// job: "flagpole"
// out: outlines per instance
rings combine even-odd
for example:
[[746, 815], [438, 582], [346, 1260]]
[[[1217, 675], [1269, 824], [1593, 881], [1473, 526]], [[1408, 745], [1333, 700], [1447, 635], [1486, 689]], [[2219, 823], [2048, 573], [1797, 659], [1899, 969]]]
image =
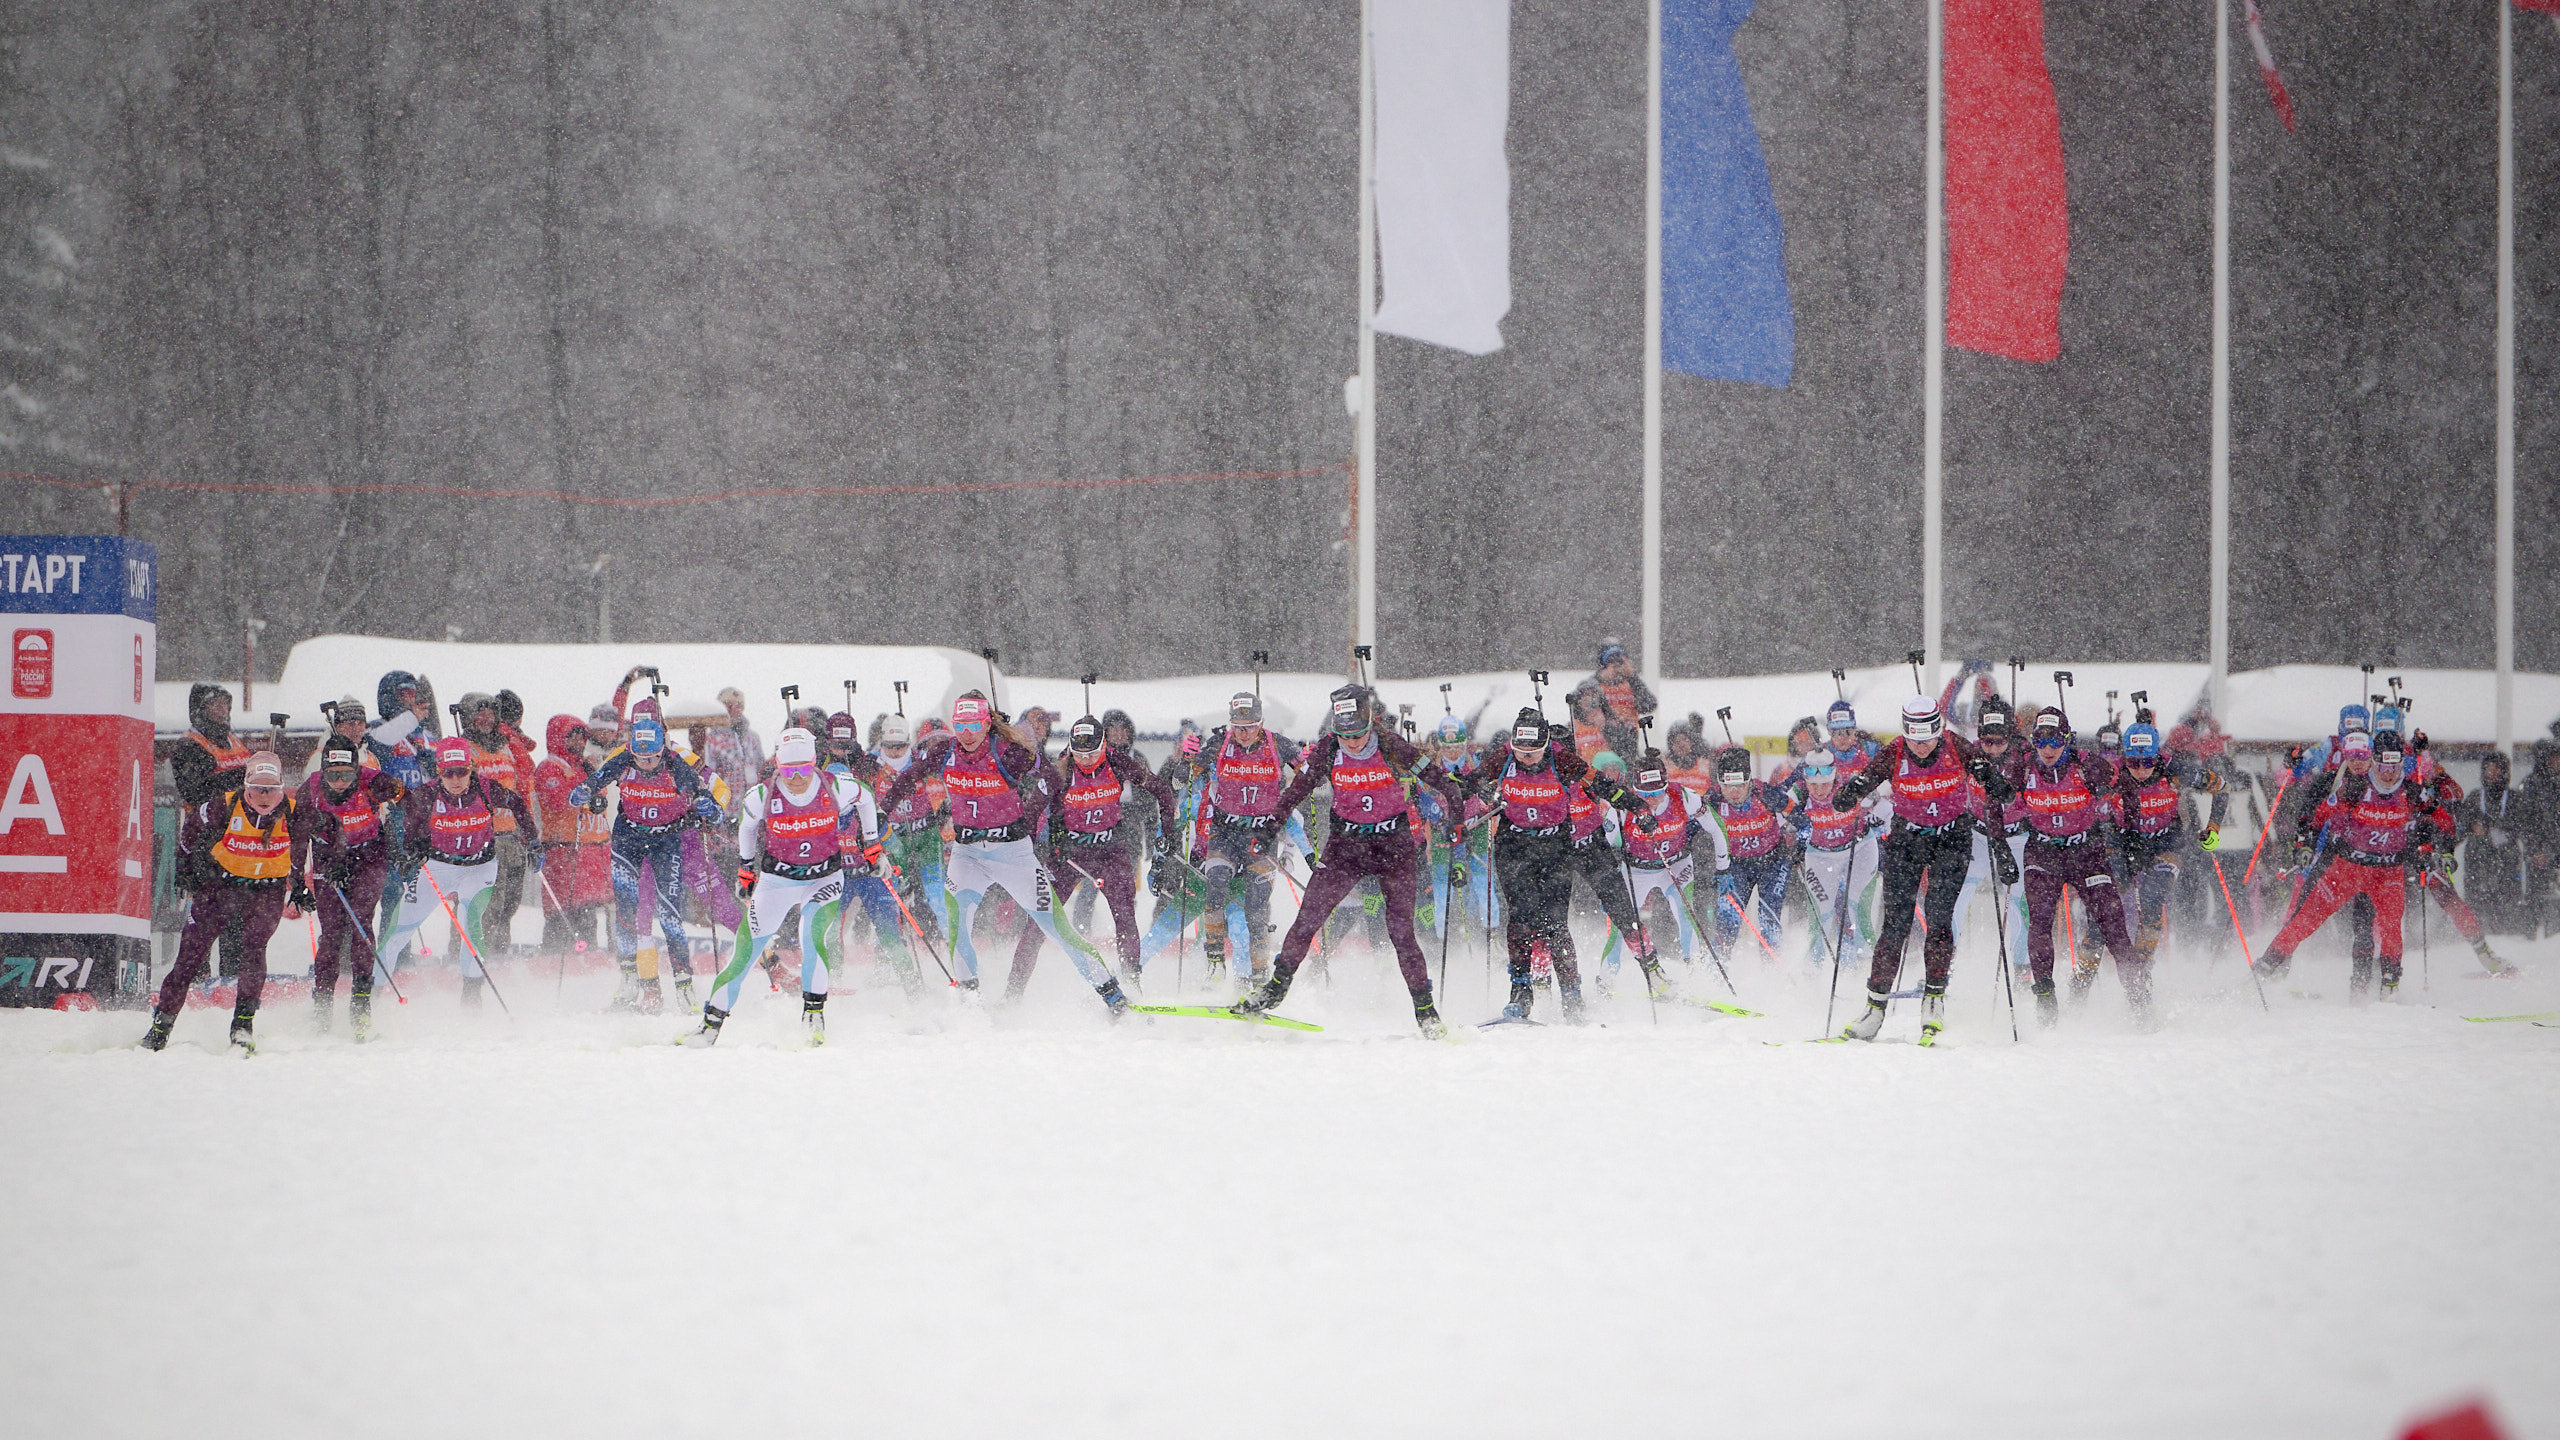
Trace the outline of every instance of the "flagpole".
[[1360, 404], [1355, 426], [1355, 645], [1376, 645], [1376, 384], [1374, 315], [1376, 308], [1375, 117], [1376, 106], [1371, 5], [1363, 0], [1360, 11], [1359, 143], [1359, 315], [1358, 352]]
[[2512, 0], [2499, 0], [2498, 177], [2496, 368], [2496, 505], [2495, 509], [2496, 743], [2502, 754], [2513, 755], [2515, 456], [2514, 417], [2515, 390], [2514, 249], [2514, 153], [2512, 123]]
[[1646, 210], [1645, 333], [1642, 458], [1642, 569], [1641, 663], [1649, 683], [1658, 695], [1665, 671], [1662, 634], [1662, 401], [1661, 378], [1662, 246], [1661, 104], [1662, 82], [1662, 0], [1649, 0]]
[[1927, 235], [1924, 287], [1925, 362], [1924, 367], [1924, 633], [1927, 682], [1933, 694], [1938, 689], [1942, 649], [1943, 365], [1945, 321], [1944, 259], [1943, 42], [1943, 0], [1929, 0], [1927, 42], [1927, 153], [1925, 158]]
[[2210, 475], [2210, 615], [2208, 707], [2216, 722], [2228, 726], [2226, 692], [2229, 667], [2230, 357], [2229, 265], [2230, 261], [2229, 0], [2215, 0], [2213, 238]]

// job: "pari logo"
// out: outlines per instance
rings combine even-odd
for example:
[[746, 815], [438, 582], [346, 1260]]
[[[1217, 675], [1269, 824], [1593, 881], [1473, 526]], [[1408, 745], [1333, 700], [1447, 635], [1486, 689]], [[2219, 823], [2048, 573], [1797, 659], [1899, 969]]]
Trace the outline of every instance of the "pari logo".
[[22, 628], [13, 633], [11, 664], [11, 694], [17, 699], [47, 699], [53, 695], [55, 638], [52, 629]]
[[85, 990], [94, 959], [75, 956], [35, 957], [13, 956], [0, 959], [0, 989], [20, 986], [39, 989]]

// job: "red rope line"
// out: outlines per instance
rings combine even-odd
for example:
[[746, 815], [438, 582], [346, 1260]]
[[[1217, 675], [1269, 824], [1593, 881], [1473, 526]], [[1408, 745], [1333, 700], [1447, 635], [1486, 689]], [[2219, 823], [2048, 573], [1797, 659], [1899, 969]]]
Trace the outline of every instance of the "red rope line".
[[1083, 490], [1139, 485], [1282, 480], [1331, 475], [1346, 470], [1345, 462], [1304, 469], [1085, 479], [1050, 479], [923, 485], [894, 485], [843, 487], [745, 488], [706, 494], [644, 497], [591, 496], [544, 489], [502, 489], [423, 484], [373, 484], [338, 486], [275, 483], [178, 481], [153, 478], [124, 481], [83, 481], [19, 472], [0, 472], [0, 477], [70, 488], [127, 488], [201, 492], [306, 495], [424, 494], [455, 498], [552, 500], [565, 503], [628, 508], [655, 508], [766, 498], [831, 498], [1054, 489]]

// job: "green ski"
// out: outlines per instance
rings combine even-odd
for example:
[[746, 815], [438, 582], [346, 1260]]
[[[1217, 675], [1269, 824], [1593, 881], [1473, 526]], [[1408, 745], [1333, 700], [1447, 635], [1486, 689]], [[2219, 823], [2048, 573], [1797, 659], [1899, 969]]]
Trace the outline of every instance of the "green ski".
[[1213, 1006], [1134, 1004], [1129, 1007], [1134, 1013], [1205, 1018], [1218, 1018], [1318, 1033], [1324, 1028], [1319, 1025], [1269, 1014], [1255, 1015], [1240, 1015], [1225, 1007]]
[[2465, 1020], [2477, 1023], [2516, 1022], [2542, 1022], [2560, 1020], [2560, 1011], [2524, 1014], [2495, 1015], [2483, 1016], [2464, 1016]]
[[1675, 995], [1660, 997], [1673, 1003], [1696, 1006], [1743, 1018], [1765, 1018], [1763, 1013], [1733, 1004], [1697, 997]]

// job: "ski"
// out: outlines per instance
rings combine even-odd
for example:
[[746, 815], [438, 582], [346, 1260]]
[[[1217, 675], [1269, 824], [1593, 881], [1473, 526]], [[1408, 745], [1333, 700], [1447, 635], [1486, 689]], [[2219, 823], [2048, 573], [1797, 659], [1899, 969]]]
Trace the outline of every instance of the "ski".
[[1319, 1032], [1324, 1028], [1320, 1025], [1270, 1014], [1242, 1015], [1222, 1006], [1132, 1004], [1129, 1008], [1133, 1013], [1202, 1018], [1218, 1018], [1304, 1031]]
[[1480, 1029], [1507, 1025], [1542, 1026], [1546, 1023], [1524, 1016], [1498, 1016], [1492, 1019], [1477, 1023], [1476, 1028]]
[[1704, 998], [1674, 995], [1659, 998], [1670, 1003], [1685, 1004], [1743, 1018], [1765, 1018], [1764, 1013], [1729, 1003]]
[[2560, 1020], [2560, 1011], [2517, 1014], [2476, 1016], [2464, 1016], [2464, 1020], [2476, 1023], [2518, 1022], [2529, 1022], [2537, 1024]]

